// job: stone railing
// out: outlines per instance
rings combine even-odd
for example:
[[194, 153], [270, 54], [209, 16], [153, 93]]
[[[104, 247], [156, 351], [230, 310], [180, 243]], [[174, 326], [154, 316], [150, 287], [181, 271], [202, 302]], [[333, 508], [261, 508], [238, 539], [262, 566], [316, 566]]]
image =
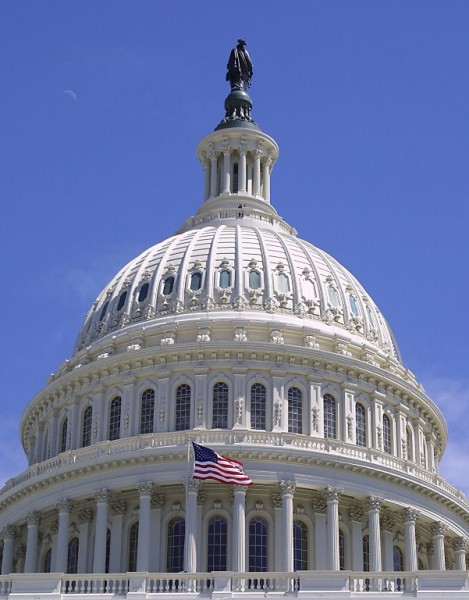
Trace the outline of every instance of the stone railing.
[[34, 465], [16, 477], [9, 479], [0, 491], [0, 502], [8, 495], [49, 477], [69, 472], [87, 465], [102, 464], [119, 459], [140, 459], [151, 456], [153, 450], [173, 448], [174, 451], [185, 455], [189, 437], [200, 444], [229, 446], [231, 450], [242, 452], [260, 451], [270, 449], [280, 451], [283, 447], [290, 455], [301, 457], [304, 451], [321, 454], [341, 460], [356, 461], [357, 466], [361, 463], [367, 464], [371, 467], [383, 467], [411, 477], [433, 486], [454, 499], [467, 506], [467, 500], [464, 494], [439, 476], [426, 470], [411, 462], [390, 455], [373, 448], [363, 448], [337, 440], [306, 436], [282, 432], [265, 432], [249, 430], [211, 430], [199, 431], [193, 432], [177, 432], [149, 434], [109, 441], [102, 441], [87, 447], [65, 452], [55, 457]]
[[241, 594], [247, 598], [277, 597], [282, 596], [316, 598], [358, 598], [364, 594], [370, 599], [387, 597], [394, 592], [402, 598], [417, 597], [417, 593], [426, 593], [433, 598], [469, 598], [469, 577], [466, 571], [381, 572], [320, 571], [302, 571], [289, 573], [246, 573], [218, 572], [190, 574], [186, 573], [170, 574], [166, 573], [82, 574], [17, 574], [0, 577], [0, 597], [32, 597], [36, 600], [44, 598], [65, 598], [69, 595], [103, 597], [127, 597], [142, 600], [157, 594], [210, 598], [232, 598]]

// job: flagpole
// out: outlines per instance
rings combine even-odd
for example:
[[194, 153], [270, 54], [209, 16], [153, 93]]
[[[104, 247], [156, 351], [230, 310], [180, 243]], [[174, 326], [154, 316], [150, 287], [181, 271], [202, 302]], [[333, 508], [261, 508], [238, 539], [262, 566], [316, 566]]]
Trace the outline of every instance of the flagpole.
[[189, 485], [190, 475], [190, 451], [191, 437], [189, 433], [188, 437], [187, 450], [187, 485]]

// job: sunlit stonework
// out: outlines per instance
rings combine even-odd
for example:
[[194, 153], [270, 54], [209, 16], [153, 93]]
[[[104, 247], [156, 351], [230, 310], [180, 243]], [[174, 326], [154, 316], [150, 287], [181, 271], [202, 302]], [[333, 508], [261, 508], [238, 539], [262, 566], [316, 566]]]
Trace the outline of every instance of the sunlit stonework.
[[[466, 551], [469, 528], [469, 506], [465, 496], [437, 474], [448, 437], [441, 412], [404, 365], [392, 333], [381, 312], [356, 278], [328, 254], [296, 236], [296, 230], [281, 218], [271, 203], [271, 173], [278, 156], [278, 145], [251, 120], [252, 103], [246, 91], [252, 75], [252, 65], [243, 54], [246, 43], [240, 40], [228, 63], [232, 90], [225, 103], [226, 119], [199, 143], [197, 154], [204, 170], [203, 203], [174, 236], [160, 242], [122, 268], [95, 300], [80, 331], [73, 356], [61, 364], [44, 389], [28, 404], [21, 422], [21, 439], [30, 467], [7, 483], [0, 493], [0, 527], [3, 539], [0, 596], [45, 598], [74, 595], [146, 597], [155, 594], [210, 597], [302, 596], [311, 598], [414, 596], [426, 592], [429, 598], [455, 598], [467, 595]], [[255, 484], [248, 488], [190, 479], [188, 449], [190, 439], [240, 461]], [[244, 60], [248, 71], [235, 74], [236, 60]]]

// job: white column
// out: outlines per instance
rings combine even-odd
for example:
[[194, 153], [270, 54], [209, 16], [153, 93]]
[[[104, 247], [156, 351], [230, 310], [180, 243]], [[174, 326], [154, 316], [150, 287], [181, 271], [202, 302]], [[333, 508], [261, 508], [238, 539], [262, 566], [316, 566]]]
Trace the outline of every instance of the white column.
[[150, 482], [142, 482], [137, 485], [140, 499], [139, 510], [138, 545], [137, 548], [137, 572], [149, 572], [148, 564], [150, 536], [150, 521], [151, 499], [153, 488], [153, 484]]
[[466, 570], [466, 562], [467, 540], [462, 537], [458, 537], [453, 540], [453, 546], [455, 553], [456, 562], [455, 567], [456, 570]]
[[435, 455], [434, 440], [432, 434], [426, 434], [425, 438], [427, 446], [427, 466], [428, 470], [432, 472], [436, 472]]
[[363, 571], [363, 535], [362, 531], [363, 515], [363, 509], [358, 506], [352, 506], [349, 510], [349, 516], [351, 523], [352, 550], [351, 563], [352, 571]]
[[417, 551], [415, 527], [419, 512], [410, 507], [404, 509], [403, 513], [405, 528], [404, 538], [405, 540], [405, 571], [417, 571], [418, 569]]
[[111, 528], [111, 539], [110, 562], [109, 569], [111, 573], [121, 573], [121, 550], [122, 546], [123, 524], [124, 513], [127, 511], [127, 505], [125, 501], [120, 499], [116, 499], [111, 502], [112, 519]]
[[204, 201], [207, 200], [210, 194], [210, 161], [209, 161], [205, 159], [203, 162], [204, 176]]
[[[151, 500], [151, 515], [152, 531], [151, 540], [161, 540], [161, 514], [164, 501], [164, 496], [161, 494], [153, 494]], [[161, 559], [161, 544], [155, 543], [151, 545], [151, 549], [149, 571], [154, 572], [160, 572], [164, 570], [163, 566], [160, 565]]]
[[285, 553], [283, 571], [288, 572], [292, 572], [294, 568], [293, 528], [293, 496], [296, 486], [295, 482], [291, 481], [280, 481], [280, 487], [282, 495], [282, 508], [283, 536], [284, 534], [283, 543], [285, 546]]
[[284, 564], [285, 546], [283, 543], [284, 537], [282, 515], [282, 495], [277, 491], [272, 494], [272, 500], [274, 508], [274, 530], [275, 552], [273, 565], [276, 572], [281, 572]]
[[394, 537], [395, 522], [390, 518], [386, 516], [381, 518], [381, 522], [383, 542], [383, 555], [382, 560], [383, 570], [388, 571], [394, 571], [394, 559], [393, 552], [394, 542], [393, 535]]
[[185, 571], [188, 573], [196, 573], [197, 557], [197, 546], [196, 542], [197, 526], [197, 497], [199, 485], [199, 481], [195, 479], [191, 479], [186, 482], [186, 514], [185, 537]]
[[338, 508], [340, 492], [335, 488], [331, 487], [327, 487], [325, 493], [327, 504], [327, 550], [328, 562], [327, 569], [336, 571], [340, 570], [339, 543], [339, 519]]
[[238, 188], [239, 192], [246, 192], [247, 176], [246, 153], [246, 147], [239, 147], [239, 154], [238, 177]]
[[369, 496], [366, 500], [367, 506], [369, 525], [370, 558], [370, 571], [374, 572], [381, 571], [381, 551], [380, 528], [380, 511], [382, 503], [382, 500], [374, 496]]
[[26, 554], [24, 570], [25, 573], [33, 573], [37, 572], [37, 562], [38, 540], [38, 532], [41, 519], [40, 513], [36, 511], [30, 511], [27, 516], [27, 531]]
[[264, 200], [270, 203], [270, 167], [272, 163], [272, 159], [269, 157], [264, 159], [263, 164], [263, 194]]
[[1, 571], [1, 575], [7, 575], [11, 573], [13, 565], [13, 559], [14, 541], [16, 533], [16, 527], [12, 525], [8, 525], [2, 530], [3, 542], [3, 551]]
[[313, 505], [315, 529], [315, 570], [323, 570], [327, 569], [327, 556], [325, 550], [327, 542], [326, 504], [325, 500], [321, 498], [317, 498], [313, 500]]
[[70, 520], [70, 513], [72, 509], [72, 502], [67, 498], [61, 498], [56, 502], [56, 507], [58, 511], [58, 524], [57, 547], [57, 551], [54, 572], [59, 573], [66, 573], [67, 569], [68, 551], [68, 544]]
[[445, 559], [444, 540], [444, 536], [446, 532], [446, 526], [441, 522], [435, 522], [431, 524], [432, 538], [433, 543], [434, 547], [434, 570], [446, 570]]
[[91, 524], [93, 520], [93, 511], [89, 508], [85, 508], [80, 511], [78, 515], [79, 523], [79, 540], [78, 563], [77, 569], [78, 573], [87, 573], [91, 570], [88, 564], [88, 543], [90, 536]]
[[246, 486], [237, 485], [233, 486], [234, 494], [233, 521], [233, 572], [244, 572], [246, 568], [245, 539], [245, 508]]
[[226, 148], [223, 152], [223, 158], [224, 156], [223, 165], [223, 193], [230, 193], [231, 189], [231, 148]]
[[253, 196], [260, 196], [260, 183], [261, 163], [260, 165], [261, 157], [261, 150], [256, 150], [254, 157], [254, 161], [253, 184]]
[[103, 488], [96, 491], [94, 495], [97, 503], [94, 546], [93, 563], [93, 573], [105, 573], [106, 551], [107, 523], [108, 509], [108, 502], [110, 498], [110, 493], [108, 489]]
[[213, 150], [210, 155], [210, 197], [213, 198], [217, 196], [217, 158], [216, 154]]

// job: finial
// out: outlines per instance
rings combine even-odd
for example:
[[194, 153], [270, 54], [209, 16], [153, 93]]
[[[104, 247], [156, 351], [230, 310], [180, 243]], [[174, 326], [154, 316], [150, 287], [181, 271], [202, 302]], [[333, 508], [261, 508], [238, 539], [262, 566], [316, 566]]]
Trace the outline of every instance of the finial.
[[226, 80], [230, 83], [231, 91], [225, 101], [225, 119], [218, 125], [217, 130], [232, 127], [246, 127], [259, 129], [257, 125], [251, 117], [252, 101], [246, 90], [250, 87], [253, 73], [253, 65], [249, 54], [246, 48], [247, 42], [239, 37], [236, 47], [231, 50], [227, 65]]

